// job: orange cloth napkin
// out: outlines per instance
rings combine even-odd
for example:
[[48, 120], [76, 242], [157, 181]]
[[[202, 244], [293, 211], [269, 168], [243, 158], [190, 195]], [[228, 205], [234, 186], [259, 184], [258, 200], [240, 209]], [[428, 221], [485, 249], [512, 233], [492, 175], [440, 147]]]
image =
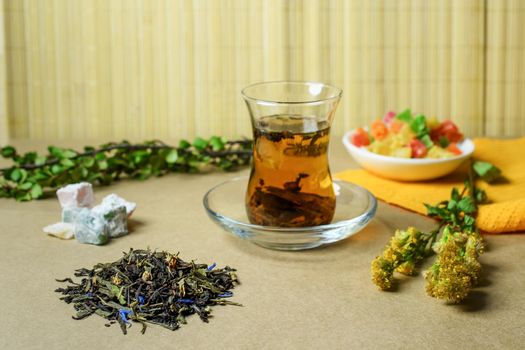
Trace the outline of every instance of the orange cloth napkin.
[[[478, 229], [488, 233], [505, 233], [525, 231], [525, 137], [517, 139], [507, 140], [499, 140], [482, 138], [473, 140], [476, 146], [474, 154], [475, 159], [490, 162], [500, 168], [504, 177], [503, 181], [493, 184], [487, 184], [480, 181], [478, 185], [486, 191], [489, 203], [480, 206], [477, 221]], [[378, 198], [387, 202], [426, 215], [426, 209], [422, 203], [435, 204], [450, 197], [452, 187], [462, 188], [465, 175], [465, 169], [459, 170], [445, 177], [436, 180], [421, 182], [400, 182], [379, 177], [360, 169], [356, 170], [352, 169], [335, 174], [337, 178], [358, 184], [368, 189]]]

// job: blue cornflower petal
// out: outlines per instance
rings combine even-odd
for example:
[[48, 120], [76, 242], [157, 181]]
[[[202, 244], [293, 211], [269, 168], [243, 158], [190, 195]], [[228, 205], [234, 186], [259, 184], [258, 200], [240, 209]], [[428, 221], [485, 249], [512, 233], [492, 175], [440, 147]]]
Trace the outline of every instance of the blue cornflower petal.
[[122, 320], [126, 323], [129, 323], [129, 319], [128, 321], [127, 317], [130, 314], [132, 314], [132, 312], [131, 310], [119, 309], [119, 315]]
[[218, 294], [218, 297], [223, 298], [228, 298], [233, 296], [233, 293], [228, 291], [220, 294]]
[[211, 271], [216, 267], [216, 263], [214, 263], [210, 265], [207, 269], [207, 271]]
[[191, 299], [181, 299], [183, 298], [179, 299], [178, 298], [177, 302], [187, 304], [192, 304], [195, 302]]
[[138, 301], [140, 305], [143, 305], [145, 300], [143, 296], [139, 295], [138, 297]]

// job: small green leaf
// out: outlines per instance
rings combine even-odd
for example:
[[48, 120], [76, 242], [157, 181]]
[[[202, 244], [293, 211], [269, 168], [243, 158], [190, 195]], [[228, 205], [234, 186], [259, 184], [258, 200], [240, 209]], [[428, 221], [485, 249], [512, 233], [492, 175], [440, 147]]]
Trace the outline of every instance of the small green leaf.
[[464, 221], [465, 225], [471, 226], [474, 225], [475, 221], [474, 217], [473, 217], [469, 215], [465, 215], [464, 217]]
[[43, 195], [43, 191], [41, 186], [38, 184], [34, 184], [31, 189], [31, 197], [35, 199], [38, 198], [39, 198]]
[[20, 178], [19, 182], [25, 182], [28, 176], [28, 171], [24, 169], [20, 169], [21, 175], [21, 180]]
[[21, 157], [20, 161], [21, 163], [32, 164], [34, 163], [37, 156], [36, 152], [28, 152]]
[[497, 179], [501, 176], [501, 170], [492, 164], [488, 162], [480, 161], [475, 161], [473, 164], [473, 168], [477, 175], [483, 180], [490, 183]]
[[17, 187], [20, 189], [25, 191], [30, 190], [33, 186], [34, 185], [30, 182], [26, 182], [21, 184]]
[[196, 149], [201, 150], [205, 149], [208, 145], [208, 141], [199, 137], [198, 137], [194, 139], [193, 145]]
[[35, 165], [39, 166], [45, 164], [46, 160], [47, 162], [47, 157], [43, 156], [37, 156], [35, 160]]
[[48, 149], [49, 153], [55, 157], [59, 159], [63, 158], [63, 150], [57, 147], [53, 146], [49, 146]]
[[451, 199], [455, 201], [459, 201], [460, 199], [460, 195], [459, 191], [455, 186], [451, 191]]
[[99, 161], [105, 160], [106, 158], [105, 154], [101, 152], [102, 153], [98, 153], [95, 155], [95, 159]]
[[471, 197], [464, 197], [458, 202], [457, 206], [460, 211], [462, 211], [467, 214], [473, 213], [476, 211], [476, 207]]
[[485, 191], [484, 190], [479, 188], [475, 188], [475, 197], [477, 202], [479, 203], [483, 203], [487, 200], [487, 196]]
[[220, 164], [219, 162], [219, 167], [223, 170], [227, 171], [231, 169], [233, 167], [233, 163], [227, 159], [221, 159]]
[[106, 170], [108, 168], [108, 164], [106, 160], [100, 160], [102, 161], [98, 161], [97, 163], [100, 170]]
[[179, 148], [183, 149], [187, 149], [187, 148], [191, 147], [191, 144], [186, 140], [181, 140], [179, 143]]
[[54, 174], [58, 174], [63, 171], [63, 167], [57, 164], [54, 164], [51, 168], [51, 172]]
[[178, 158], [178, 153], [176, 149], [172, 149], [167, 155], [165, 159], [167, 163], [171, 164], [176, 162]]
[[15, 169], [11, 172], [10, 176], [11, 180], [17, 182], [21, 179], [22, 175], [22, 173], [20, 169]]
[[28, 192], [24, 192], [26, 193], [18, 193], [15, 195], [15, 199], [18, 201], [27, 201], [31, 200], [31, 194]]
[[67, 168], [69, 168], [75, 166], [75, 164], [71, 159], [65, 158], [60, 161], [60, 164]]
[[219, 151], [223, 149], [224, 148], [224, 144], [223, 140], [219, 137], [215, 136], [213, 136], [210, 138], [210, 142], [209, 142], [212, 147], [213, 151]]
[[14, 147], [10, 146], [5, 146], [0, 149], [0, 154], [5, 158], [11, 158], [16, 154], [16, 150]]
[[49, 176], [45, 171], [39, 170], [37, 169], [34, 174], [31, 178], [35, 181], [37, 182], [41, 182], [49, 178]]
[[77, 156], [77, 153], [75, 151], [68, 149], [67, 149], [63, 151], [62, 156], [65, 158], [73, 158]]
[[92, 167], [95, 163], [95, 159], [96, 158], [87, 156], [83, 158], [82, 162], [85, 167]]
[[433, 206], [425, 203], [426, 204], [424, 204], [427, 209], [427, 214], [432, 217], [444, 218], [447, 214], [446, 210], [437, 206]]

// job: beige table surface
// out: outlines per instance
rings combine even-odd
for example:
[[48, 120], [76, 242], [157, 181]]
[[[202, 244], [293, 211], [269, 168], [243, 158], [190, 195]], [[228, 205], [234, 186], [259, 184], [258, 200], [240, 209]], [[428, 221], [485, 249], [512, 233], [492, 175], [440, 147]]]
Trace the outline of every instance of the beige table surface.
[[[228, 235], [208, 219], [201, 205], [202, 196], [211, 186], [248, 170], [235, 173], [214, 173], [202, 175], [172, 175], [143, 182], [125, 181], [110, 187], [95, 188], [98, 200], [113, 191], [138, 204], [132, 233], [100, 247], [55, 239], [42, 234], [41, 227], [59, 221], [60, 206], [55, 198], [27, 203], [0, 198], [0, 349], [152, 349], [159, 348], [198, 349], [338, 349], [342, 348], [427, 349], [516, 349], [525, 347], [525, 235], [486, 236], [490, 249], [481, 259], [484, 269], [483, 280], [463, 306], [446, 305], [425, 295], [423, 277], [403, 280], [396, 292], [379, 292], [370, 281], [369, 262], [380, 252], [395, 228], [415, 225], [423, 229], [433, 227], [433, 221], [381, 202], [375, 219], [361, 232], [339, 243], [324, 248], [298, 252], [284, 252], [267, 250]], [[130, 248], [148, 247], [180, 253], [182, 258], [236, 267], [242, 284], [234, 289], [236, 301], [245, 307], [215, 307], [208, 325], [193, 315], [179, 330], [172, 332], [157, 326], [149, 326], [145, 335], [140, 335], [140, 325], [134, 325], [125, 337], [116, 326], [104, 327], [105, 319], [95, 316], [79, 321], [72, 320], [73, 308], [60, 300], [54, 291], [60, 284], [53, 279], [72, 276], [74, 269], [114, 260]], [[355, 166], [340, 144], [334, 140], [331, 151], [332, 172]], [[13, 143], [25, 150], [40, 148], [48, 142], [18, 141]]]

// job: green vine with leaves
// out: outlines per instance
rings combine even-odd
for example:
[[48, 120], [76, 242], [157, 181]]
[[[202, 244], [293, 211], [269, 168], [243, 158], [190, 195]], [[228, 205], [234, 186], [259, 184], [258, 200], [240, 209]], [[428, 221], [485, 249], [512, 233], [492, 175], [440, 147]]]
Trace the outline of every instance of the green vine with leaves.
[[39, 154], [35, 152], [19, 154], [13, 146], [6, 146], [0, 149], [0, 155], [12, 163], [9, 167], [0, 169], [0, 197], [14, 198], [18, 201], [27, 201], [44, 197], [56, 189], [68, 184], [85, 181], [98, 185], [108, 185], [123, 178], [144, 179], [176, 172], [189, 173], [201, 172], [209, 168], [216, 168], [228, 171], [250, 164], [252, 141], [247, 139], [231, 141], [215, 136], [209, 139], [197, 138], [191, 143], [186, 140], [181, 140], [178, 146], [173, 146], [157, 140], [136, 144], [125, 141], [118, 143], [107, 143], [97, 147], [86, 146], [82, 151], [52, 146], [48, 146], [48, 154]]

